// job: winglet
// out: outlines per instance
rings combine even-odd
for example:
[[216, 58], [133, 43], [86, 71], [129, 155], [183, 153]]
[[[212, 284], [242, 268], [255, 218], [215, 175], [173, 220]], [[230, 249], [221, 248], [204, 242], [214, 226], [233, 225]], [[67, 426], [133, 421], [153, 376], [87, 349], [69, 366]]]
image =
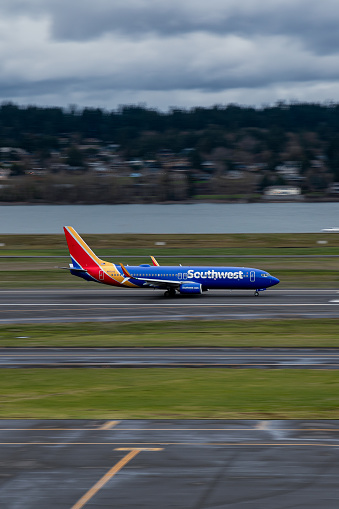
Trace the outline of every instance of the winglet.
[[127, 278], [133, 278], [127, 270], [121, 262], [120, 265], [124, 274]]
[[154, 266], [159, 266], [159, 264], [156, 259], [152, 256], [151, 255], [151, 259]]

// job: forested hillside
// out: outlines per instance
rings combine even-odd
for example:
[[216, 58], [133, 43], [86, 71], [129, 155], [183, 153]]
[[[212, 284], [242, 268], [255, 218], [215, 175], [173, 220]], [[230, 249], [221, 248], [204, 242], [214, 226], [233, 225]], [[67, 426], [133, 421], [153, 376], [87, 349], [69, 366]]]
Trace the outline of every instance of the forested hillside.
[[24, 106], [8, 103], [0, 105], [0, 201], [20, 201], [109, 203], [203, 199], [230, 200], [234, 199], [257, 200], [267, 188], [274, 186], [298, 186], [303, 196], [309, 199], [338, 199], [332, 182], [339, 182], [339, 104], [282, 103], [260, 108], [230, 105], [207, 108], [198, 107], [188, 110], [174, 109], [164, 112], [142, 106], [123, 106], [113, 111], [90, 108], [81, 109], [74, 106], [68, 108]]

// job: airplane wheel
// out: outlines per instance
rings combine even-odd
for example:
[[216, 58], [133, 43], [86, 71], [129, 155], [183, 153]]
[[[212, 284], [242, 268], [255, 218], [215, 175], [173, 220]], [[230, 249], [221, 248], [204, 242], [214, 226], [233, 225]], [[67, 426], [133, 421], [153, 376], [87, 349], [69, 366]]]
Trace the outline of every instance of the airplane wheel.
[[257, 291], [255, 291], [254, 296], [257, 297], [259, 296], [259, 292]]
[[166, 290], [164, 294], [165, 298], [174, 298], [176, 296], [176, 292], [175, 290], [171, 288], [172, 289]]

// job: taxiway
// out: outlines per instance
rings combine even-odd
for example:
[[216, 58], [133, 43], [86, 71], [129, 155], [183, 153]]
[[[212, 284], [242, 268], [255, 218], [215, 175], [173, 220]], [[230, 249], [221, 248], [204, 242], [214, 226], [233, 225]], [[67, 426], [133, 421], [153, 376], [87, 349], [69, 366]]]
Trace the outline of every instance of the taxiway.
[[0, 420], [0, 506], [9, 509], [23, 508], [28, 509], [80, 509], [89, 507], [148, 508], [206, 509], [213, 507], [220, 509], [280, 509], [291, 507], [314, 509], [337, 509], [339, 496], [339, 421], [239, 421], [211, 420], [200, 421], [120, 420], [74, 421]]
[[176, 348], [1, 348], [0, 353], [0, 368], [142, 368], [181, 368], [185, 367], [194, 368], [227, 368], [292, 369], [339, 369], [339, 350], [335, 348], [225, 348]]

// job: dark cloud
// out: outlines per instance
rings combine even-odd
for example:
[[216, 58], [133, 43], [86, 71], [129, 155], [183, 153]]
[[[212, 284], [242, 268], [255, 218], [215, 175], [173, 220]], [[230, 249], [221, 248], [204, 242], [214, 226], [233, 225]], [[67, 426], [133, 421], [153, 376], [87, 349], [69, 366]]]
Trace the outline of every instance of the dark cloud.
[[[197, 47], [195, 39], [191, 40], [192, 48], [180, 53], [180, 46], [168, 47], [166, 42], [158, 48], [159, 52], [150, 59], [145, 48], [145, 56], [141, 50], [139, 54], [125, 62], [105, 61], [97, 68], [93, 67], [94, 57], [87, 53], [88, 65], [77, 61], [77, 56], [74, 57], [74, 69], [72, 73], [72, 59], [66, 62], [66, 56], [59, 61], [51, 60], [43, 65], [43, 72], [37, 73], [33, 80], [23, 68], [20, 76], [7, 75], [0, 64], [0, 73], [2, 77], [0, 84], [0, 97], [9, 94], [18, 96], [36, 94], [45, 95], [57, 90], [61, 94], [69, 94], [75, 91], [85, 93], [95, 90], [99, 98], [102, 92], [113, 92], [121, 90], [165, 91], [178, 90], [187, 91], [196, 89], [208, 92], [219, 92], [226, 90], [241, 88], [260, 88], [284, 83], [293, 84], [324, 81], [331, 82], [339, 80], [339, 67], [323, 64], [321, 58], [316, 62], [308, 57], [297, 54], [285, 56], [284, 50], [280, 51], [278, 58], [274, 60], [275, 50], [273, 46], [270, 53], [264, 54], [264, 48], [259, 45], [248, 55], [243, 55], [241, 62], [223, 58], [222, 50], [215, 55], [209, 50], [214, 44], [213, 41], [209, 47], [206, 41], [206, 54], [202, 53], [196, 61], [193, 49]], [[162, 58], [166, 46], [168, 50], [167, 59]], [[120, 51], [125, 52], [126, 48], [122, 46]], [[106, 45], [101, 51], [107, 52]]]
[[96, 99], [100, 105], [114, 101], [116, 96], [154, 97], [158, 94], [171, 105], [175, 105], [175, 98], [208, 97], [244, 97], [248, 102], [267, 93], [267, 99], [281, 93], [280, 99], [299, 98], [308, 93], [329, 93], [328, 99], [339, 99], [339, 38], [338, 31], [339, 3], [335, 0], [260, 0], [208, 0], [172, 0], [166, 3], [155, 0], [40, 0], [1, 0], [0, 8], [0, 100], [8, 98], [56, 98], [67, 102], [77, 97]]
[[110, 33], [120, 34], [128, 38], [142, 38], [149, 34], [155, 34], [159, 37], [174, 37], [199, 31], [220, 35], [236, 34], [248, 38], [255, 36], [281, 35], [297, 39], [313, 51], [320, 54], [339, 52], [339, 3], [335, 0], [285, 0], [261, 0], [261, 2], [250, 0], [209, 0], [171, 0], [171, 2], [159, 2], [159, 0], [98, 0], [33, 0], [26, 2], [22, 0], [3, 0], [3, 4], [0, 8], [8, 14], [49, 15], [53, 34], [56, 39], [84, 41]]

